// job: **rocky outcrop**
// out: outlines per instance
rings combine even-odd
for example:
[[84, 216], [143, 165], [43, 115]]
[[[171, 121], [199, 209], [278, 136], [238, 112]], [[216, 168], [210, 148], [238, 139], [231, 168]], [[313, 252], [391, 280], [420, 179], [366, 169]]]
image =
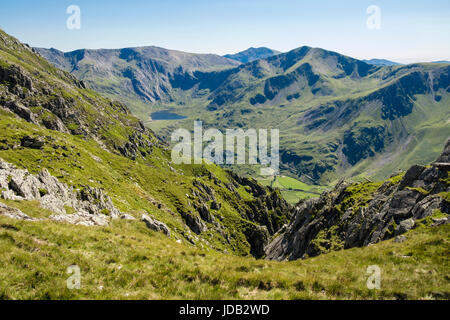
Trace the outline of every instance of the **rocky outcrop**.
[[[240, 176], [231, 171], [227, 171], [229, 182], [222, 181], [209, 172], [206, 178], [223, 190], [229, 191], [234, 195], [231, 197], [225, 193], [221, 195], [231, 205], [239, 212], [243, 220], [244, 232], [247, 241], [250, 245], [250, 253], [257, 258], [264, 256], [264, 248], [267, 244], [271, 236], [281, 228], [285, 222], [289, 220], [293, 209], [282, 197], [278, 190], [260, 185], [256, 180]], [[187, 213], [183, 208], [179, 212], [186, 224], [192, 231], [198, 235], [205, 231], [210, 227], [217, 230], [221, 235], [223, 227], [221, 223], [222, 217], [216, 214], [222, 207], [215, 189], [198, 179], [193, 181], [192, 197], [188, 195], [194, 202], [192, 205], [196, 212]], [[243, 200], [237, 190], [240, 187], [244, 187], [248, 193], [252, 195], [253, 199]], [[225, 233], [223, 235], [226, 241], [229, 241]]]
[[[87, 186], [80, 190], [75, 190], [65, 184], [60, 182], [45, 169], [36, 175], [32, 175], [26, 170], [20, 169], [0, 159], [0, 197], [4, 199], [24, 201], [39, 201], [42, 207], [55, 213], [49, 217], [50, 220], [77, 225], [90, 226], [108, 226], [111, 219], [136, 220], [132, 215], [122, 213], [114, 206], [110, 198], [100, 189]], [[40, 220], [32, 218], [15, 208], [12, 208], [0, 202], [0, 214], [14, 219], [32, 221]], [[169, 228], [165, 224], [146, 215], [143, 215], [141, 220], [152, 230], [163, 233], [169, 237], [171, 234]]]
[[26, 170], [20, 169], [0, 159], [0, 197], [4, 199], [17, 200], [39, 201], [42, 207], [56, 213], [49, 218], [54, 220], [83, 225], [106, 225], [111, 218], [119, 218], [122, 214], [113, 204], [110, 197], [104, 194], [104, 192], [100, 189], [87, 186], [80, 190], [75, 190], [65, 184], [60, 182], [45, 169], [36, 175], [31, 174]]
[[186, 224], [192, 231], [198, 235], [207, 230], [208, 229], [206, 225], [199, 216], [186, 212], [183, 210], [181, 210], [180, 213]]
[[42, 149], [45, 143], [45, 142], [39, 139], [30, 137], [28, 136], [26, 136], [21, 139], [21, 146], [27, 148], [38, 149]]
[[242, 177], [230, 171], [228, 173], [233, 187], [244, 186], [249, 193], [253, 195], [255, 199], [250, 201], [245, 201], [246, 207], [245, 212], [247, 220], [254, 222], [266, 227], [270, 235], [272, 235], [282, 228], [285, 221], [291, 217], [293, 208], [290, 204], [286, 202], [278, 190], [268, 187], [263, 186], [254, 179], [250, 178]]
[[249, 243], [250, 243], [251, 247], [250, 253], [256, 258], [260, 258], [264, 256], [264, 251], [265, 245], [268, 243], [270, 236], [266, 226], [259, 226], [255, 225], [250, 228], [248, 228], [245, 234]]
[[244, 186], [247, 192], [254, 196], [254, 200], [241, 201], [244, 203], [242, 215], [248, 221], [252, 222], [247, 225], [247, 229], [245, 235], [251, 248], [250, 253], [257, 258], [264, 257], [264, 247], [268, 244], [270, 237], [280, 230], [283, 226], [285, 222], [289, 220], [293, 212], [293, 208], [284, 200], [279, 191], [269, 187], [265, 187], [261, 185], [255, 180], [250, 178], [242, 177], [230, 171], [228, 173], [231, 182], [228, 188], [236, 192], [237, 197], [240, 198], [235, 189], [240, 186]]
[[170, 237], [171, 235], [169, 228], [163, 223], [155, 219], [153, 219], [147, 215], [143, 214], [141, 219], [146, 225], [148, 228], [157, 232], [161, 232], [165, 234], [166, 236]]
[[442, 164], [443, 167], [445, 163], [446, 164], [449, 165], [450, 163], [450, 140], [448, 140], [444, 151], [441, 155], [435, 162], [433, 165], [439, 166], [439, 164]]
[[128, 214], [123, 214], [121, 217], [120, 215], [120, 219], [124, 220], [128, 220], [133, 221], [131, 220], [136, 220], [136, 218]]
[[449, 181], [449, 168], [444, 166], [448, 159], [450, 152], [450, 139], [442, 155], [438, 159], [437, 163], [427, 167], [421, 166], [413, 166], [402, 176], [393, 177], [382, 184], [368, 183], [352, 184], [342, 182], [337, 185], [334, 190], [324, 194], [319, 198], [301, 202], [297, 206], [290, 223], [285, 230], [275, 235], [272, 241], [265, 249], [266, 257], [273, 260], [293, 260], [310, 256], [315, 256], [328, 251], [364, 246], [398, 236], [416, 227], [420, 223], [430, 219], [434, 225], [448, 223], [448, 215], [450, 211], [450, 203], [448, 199], [448, 194], [450, 190]]

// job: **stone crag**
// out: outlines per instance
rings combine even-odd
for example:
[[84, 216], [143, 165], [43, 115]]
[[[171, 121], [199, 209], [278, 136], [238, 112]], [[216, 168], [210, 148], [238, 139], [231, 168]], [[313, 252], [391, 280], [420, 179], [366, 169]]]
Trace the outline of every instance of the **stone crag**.
[[410, 230], [426, 219], [433, 225], [447, 224], [450, 211], [450, 204], [448, 195], [450, 190], [449, 183], [450, 141], [449, 139], [441, 156], [430, 166], [413, 166], [403, 175], [394, 176], [385, 182], [378, 184], [370, 182], [357, 184], [350, 184], [343, 181], [336, 186], [334, 190], [323, 194], [320, 198], [299, 202], [289, 225], [282, 229], [265, 249], [267, 259], [276, 260], [293, 260], [321, 254], [328, 251], [365, 246], [398, 236]]

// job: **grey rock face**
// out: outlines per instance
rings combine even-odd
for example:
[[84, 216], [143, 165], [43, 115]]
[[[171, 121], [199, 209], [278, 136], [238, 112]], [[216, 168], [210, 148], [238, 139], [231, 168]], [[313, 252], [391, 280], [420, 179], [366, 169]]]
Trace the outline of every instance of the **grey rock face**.
[[[353, 195], [347, 191], [350, 185], [343, 183], [338, 184], [334, 190], [323, 195], [318, 199], [314, 199], [302, 202], [297, 205], [295, 212], [286, 230], [277, 234], [273, 241], [265, 248], [266, 258], [276, 260], [293, 260], [308, 256], [318, 255], [328, 250], [333, 250], [364, 246], [395, 237], [404, 240], [398, 236], [414, 228], [420, 219], [432, 216], [436, 210], [448, 215], [450, 211], [450, 203], [440, 193], [450, 191], [448, 182], [449, 167], [433, 165], [429, 167], [414, 166], [407, 171], [399, 183], [386, 182], [374, 192], [363, 204], [355, 207], [348, 205], [344, 213], [340, 209], [345, 200]], [[439, 161], [447, 161], [450, 153], [450, 140], [449, 140]], [[435, 225], [448, 223], [448, 217], [433, 219]]]
[[450, 139], [449, 139], [446, 144], [444, 151], [441, 155], [436, 161], [438, 163], [450, 163]]
[[204, 204], [197, 208], [198, 213], [199, 213], [201, 218], [205, 221], [211, 223], [213, 222], [213, 218], [208, 207]]
[[203, 222], [199, 216], [195, 215], [182, 211], [180, 213], [186, 224], [194, 233], [199, 234], [207, 230], [208, 229], [204, 222]]
[[[110, 197], [104, 194], [102, 190], [94, 188], [88, 186], [81, 190], [75, 190], [65, 184], [60, 182], [45, 169], [36, 175], [32, 175], [26, 170], [19, 169], [12, 165], [0, 159], [0, 190], [3, 190], [0, 195], [2, 199], [19, 200], [35, 200], [39, 201], [42, 207], [54, 212], [56, 214], [49, 218], [58, 221], [62, 221], [70, 223], [88, 225], [106, 225], [111, 218], [119, 218], [122, 214], [113, 204]], [[75, 214], [68, 214], [65, 208], [72, 208]]]
[[153, 219], [147, 215], [143, 214], [141, 220], [146, 224], [148, 228], [157, 232], [161, 232], [165, 234], [166, 236], [170, 237], [171, 235], [169, 228], [163, 223], [155, 219]]

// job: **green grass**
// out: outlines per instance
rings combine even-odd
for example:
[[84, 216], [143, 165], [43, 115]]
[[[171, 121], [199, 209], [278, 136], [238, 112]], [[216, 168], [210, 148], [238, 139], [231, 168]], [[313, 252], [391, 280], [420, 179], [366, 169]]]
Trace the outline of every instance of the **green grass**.
[[367, 182], [363, 183], [359, 183], [353, 184], [345, 189], [345, 198], [340, 204], [338, 208], [341, 213], [343, 213], [349, 208], [358, 208], [366, 206], [368, 202], [372, 200], [373, 195], [377, 189], [381, 187], [382, 182]]
[[51, 215], [55, 213], [47, 209], [41, 207], [40, 203], [37, 201], [26, 201], [10, 200], [0, 199], [0, 203], [1, 202], [11, 207], [16, 208], [22, 211], [22, 212], [26, 212], [27, 215], [33, 218], [36, 218], [43, 219], [47, 218]]
[[[1, 299], [406, 299], [448, 299], [450, 294], [449, 269], [449, 225], [433, 228], [421, 227], [407, 234], [407, 241], [398, 244], [391, 240], [368, 247], [332, 252], [313, 258], [291, 262], [274, 262], [234, 256], [200, 249], [185, 243], [180, 244], [148, 229], [138, 221], [115, 221], [110, 227], [86, 227], [48, 222], [26, 222], [0, 217], [0, 294]], [[369, 265], [378, 265], [381, 269], [381, 290], [369, 290], [366, 286], [367, 276], [366, 271]], [[67, 268], [72, 265], [79, 265], [81, 272], [81, 290], [66, 289]]]
[[270, 186], [274, 188], [279, 188], [284, 199], [288, 202], [292, 204], [296, 204], [299, 200], [312, 198], [319, 197], [322, 193], [328, 189], [328, 188], [324, 186], [310, 185], [288, 176], [275, 176], [277, 177], [265, 178], [261, 177], [257, 178], [258, 182], [266, 186]]

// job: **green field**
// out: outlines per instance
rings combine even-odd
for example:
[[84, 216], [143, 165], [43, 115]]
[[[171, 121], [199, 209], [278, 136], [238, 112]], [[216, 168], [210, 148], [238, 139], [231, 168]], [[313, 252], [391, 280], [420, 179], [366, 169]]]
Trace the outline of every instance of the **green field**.
[[275, 176], [277, 177], [265, 178], [261, 178], [257, 179], [261, 184], [275, 188], [279, 188], [283, 196], [288, 202], [292, 204], [296, 204], [299, 200], [312, 198], [320, 196], [321, 193], [327, 190], [327, 187], [323, 186], [310, 185], [293, 178], [285, 176]]

